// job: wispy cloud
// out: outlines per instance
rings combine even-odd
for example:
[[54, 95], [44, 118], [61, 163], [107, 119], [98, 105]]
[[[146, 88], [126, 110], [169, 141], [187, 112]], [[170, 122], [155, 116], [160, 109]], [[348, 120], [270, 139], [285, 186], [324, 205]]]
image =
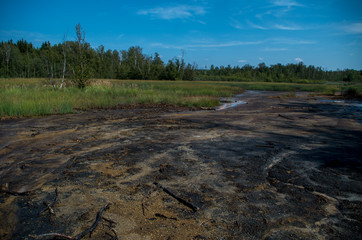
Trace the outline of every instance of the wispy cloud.
[[[271, 0], [270, 2], [271, 4], [258, 9], [259, 11], [254, 15], [255, 17], [254, 22], [250, 21], [250, 19], [247, 20], [248, 25], [254, 29], [267, 30], [289, 30], [287, 31], [303, 30], [303, 28], [294, 24], [290, 24], [290, 19], [294, 19], [290, 12], [297, 7], [305, 7], [304, 5], [294, 0]], [[260, 24], [255, 24], [255, 21], [258, 23]]]
[[291, 31], [302, 30], [302, 28], [297, 26], [290, 26], [278, 24], [276, 24], [272, 27], [275, 29], [282, 30], [287, 30]]
[[239, 60], [236, 62], [240, 63], [244, 63], [248, 61], [246, 60]]
[[271, 51], [286, 51], [289, 49], [285, 48], [264, 48], [264, 51], [270, 52]]
[[301, 62], [303, 62], [303, 59], [302, 59], [298, 57], [294, 59], [294, 61]]
[[170, 49], [174, 48], [175, 49], [190, 49], [197, 48], [195, 49], [206, 48], [221, 48], [228, 47], [241, 46], [252, 45], [256, 45], [264, 43], [264, 41], [251, 41], [247, 42], [239, 41], [229, 41], [231, 42], [217, 43], [207, 43], [197, 44], [177, 45], [172, 45], [160, 43], [152, 43], [151, 46], [156, 47], [158, 47]]
[[304, 5], [297, 2], [298, 1], [290, 0], [273, 0], [269, 2], [271, 2], [271, 5], [266, 7], [269, 10], [265, 12], [257, 14], [256, 17], [260, 19], [261, 19], [265, 16], [269, 15], [279, 18], [286, 16], [290, 11], [297, 7], [304, 7]]
[[234, 19], [231, 19], [231, 21], [230, 25], [235, 28], [240, 30], [244, 28], [242, 24], [238, 21]]
[[292, 7], [296, 7], [294, 6], [299, 7], [304, 6], [304, 5], [297, 2], [293, 0], [274, 0], [270, 2], [274, 5], [272, 6], [286, 7], [290, 8]]
[[124, 38], [125, 34], [121, 34], [117, 35], [116, 39], [119, 40]]
[[309, 45], [316, 44], [317, 42], [313, 40], [304, 40], [300, 39], [286, 38], [273, 38], [269, 41], [275, 44], [280, 44], [297, 45]]
[[254, 23], [248, 20], [247, 19], [247, 24], [252, 28], [262, 30], [268, 30], [268, 28]]
[[346, 33], [355, 34], [362, 34], [362, 22], [355, 22], [357, 23], [346, 24], [342, 26], [342, 30], [346, 32]]
[[252, 28], [262, 30], [283, 30], [290, 31], [303, 30], [303, 28], [295, 25], [287, 25], [277, 24], [266, 26], [259, 25], [252, 22], [248, 20], [247, 21], [248, 25]]
[[204, 15], [206, 12], [205, 8], [201, 6], [180, 5], [180, 6], [154, 8], [145, 10], [141, 10], [136, 13], [139, 15], [148, 15], [157, 18], [166, 20], [177, 19], [186, 19], [191, 18], [197, 15]]

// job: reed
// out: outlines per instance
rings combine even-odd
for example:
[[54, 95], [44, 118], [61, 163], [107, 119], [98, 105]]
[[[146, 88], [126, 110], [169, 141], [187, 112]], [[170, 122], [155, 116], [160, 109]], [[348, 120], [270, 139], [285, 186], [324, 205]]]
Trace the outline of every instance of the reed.
[[259, 82], [227, 82], [205, 81], [168, 81], [114, 80], [94, 80], [90, 86], [84, 89], [68, 86], [60, 90], [55, 90], [49, 85], [45, 79], [0, 79], [0, 116], [36, 116], [41, 115], [70, 113], [82, 110], [98, 108], [109, 108], [127, 104], [168, 104], [191, 107], [214, 107], [220, 104], [219, 99], [223, 97], [230, 97], [236, 94], [241, 93], [246, 89], [251, 90], [263, 90], [292, 92], [303, 91], [316, 92], [323, 94], [333, 94], [336, 92], [343, 92], [345, 89], [353, 87], [359, 95], [362, 91], [362, 85], [324, 84], [279, 83]]

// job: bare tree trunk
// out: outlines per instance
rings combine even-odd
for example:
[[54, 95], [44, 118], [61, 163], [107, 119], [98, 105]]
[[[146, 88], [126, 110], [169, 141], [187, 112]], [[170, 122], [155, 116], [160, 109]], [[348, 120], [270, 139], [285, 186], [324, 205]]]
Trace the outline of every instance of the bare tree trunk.
[[151, 68], [151, 60], [149, 57], [148, 62], [148, 76], [150, 76]]
[[51, 85], [52, 83], [53, 88], [56, 89], [56, 85], [54, 81], [54, 69], [52, 64], [51, 63], [50, 68], [49, 78]]
[[64, 52], [64, 57], [63, 68], [62, 79], [60, 87], [61, 90], [62, 88], [64, 83], [66, 68], [66, 57]]
[[62, 89], [64, 83], [66, 68], [66, 36], [64, 36], [63, 43], [63, 54], [64, 58], [63, 65], [62, 80], [61, 82], [60, 89]]
[[142, 70], [140, 66], [140, 62], [139, 60], [137, 66], [139, 71], [142, 76], [143, 79], [143, 74]]
[[181, 80], [183, 80], [184, 70], [185, 67], [184, 64], [185, 66], [184, 61], [184, 54], [185, 52], [182, 48], [181, 52], [182, 50], [182, 61], [181, 59], [182, 71]]
[[8, 69], [10, 57], [11, 49], [11, 45], [7, 43], [6, 42], [4, 46], [5, 50], [6, 66], [6, 74], [8, 77]]
[[35, 72], [36, 68], [36, 63], [34, 58], [33, 63], [33, 76], [35, 79], [36, 75], [36, 70]]
[[27, 53], [27, 77], [30, 78], [30, 62], [29, 53]]

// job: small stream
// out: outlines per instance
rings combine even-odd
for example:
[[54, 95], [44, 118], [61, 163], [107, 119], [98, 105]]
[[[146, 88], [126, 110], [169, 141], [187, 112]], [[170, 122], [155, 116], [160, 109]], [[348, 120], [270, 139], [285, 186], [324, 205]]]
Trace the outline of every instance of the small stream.
[[248, 90], [244, 92], [246, 93], [239, 94], [231, 98], [223, 98], [220, 100], [222, 104], [222, 105], [216, 108], [216, 110], [224, 110], [226, 109], [235, 107], [239, 105], [246, 104], [248, 103], [245, 101], [240, 100], [240, 97], [243, 97], [249, 95], [255, 94], [259, 94], [261, 92], [259, 91]]
[[235, 107], [242, 104], [246, 104], [247, 102], [239, 100], [235, 100], [232, 102], [226, 102], [224, 103], [215, 110], [224, 110], [230, 108]]
[[[339, 112], [340, 115], [344, 117], [355, 119], [360, 122], [362, 122], [362, 101], [351, 100], [347, 100], [323, 99], [317, 99], [317, 101], [330, 104], [335, 108], [334, 112], [335, 111]], [[248, 90], [243, 93], [235, 96], [231, 98], [224, 98], [220, 100], [222, 104], [222, 105], [216, 108], [216, 110], [223, 110], [239, 106], [240, 105], [247, 104], [248, 102], [244, 100], [240, 100], [241, 97], [244, 97], [256, 94], [260, 94], [263, 92], [259, 91]]]

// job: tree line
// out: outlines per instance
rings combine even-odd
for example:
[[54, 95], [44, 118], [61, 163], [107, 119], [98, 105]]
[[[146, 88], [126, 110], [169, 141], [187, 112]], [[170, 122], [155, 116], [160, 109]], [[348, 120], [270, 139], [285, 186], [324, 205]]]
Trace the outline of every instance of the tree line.
[[52, 45], [49, 41], [43, 42], [40, 47], [36, 47], [31, 43], [23, 39], [16, 42], [11, 40], [0, 43], [0, 78], [48, 78], [52, 83], [52, 79], [63, 78], [75, 79], [79, 87], [85, 84], [86, 80], [90, 78], [119, 79], [162, 80], [193, 80], [196, 67], [196, 65], [186, 64], [183, 58], [173, 58], [165, 63], [157, 52], [152, 55], [144, 54], [142, 48], [138, 46], [133, 46], [126, 50], [121, 51], [106, 49], [102, 45], [94, 49], [85, 40], [85, 33], [79, 23], [76, 27], [76, 41], [68, 41], [64, 40], [60, 43]]
[[319, 67], [307, 66], [302, 63], [285, 65], [279, 64], [267, 66], [264, 62], [255, 67], [247, 64], [243, 66], [212, 66], [208, 69], [198, 69], [196, 64], [185, 63], [182, 50], [182, 58], [174, 58], [165, 62], [160, 57], [158, 53], [151, 55], [144, 54], [141, 47], [133, 46], [126, 50], [106, 50], [103, 45], [93, 49], [85, 40], [85, 33], [79, 23], [76, 27], [76, 40], [72, 41], [64, 40], [60, 43], [52, 45], [49, 41], [43, 42], [40, 47], [36, 47], [31, 43], [23, 39], [16, 42], [10, 40], [0, 42], [0, 78], [48, 78], [54, 85], [54, 79], [62, 79], [63, 84], [64, 78], [73, 79], [80, 88], [84, 87], [88, 79], [93, 78], [118, 79], [163, 80], [204, 80], [239, 81], [262, 81], [275, 82], [316, 81], [320, 80], [328, 81], [362, 82], [362, 71], [349, 69], [332, 71], [328, 71]]
[[195, 79], [199, 80], [222, 81], [252, 81], [275, 82], [303, 82], [308, 83], [320, 81], [331, 81], [336, 82], [340, 81], [349, 82], [362, 82], [362, 70], [358, 71], [350, 69], [331, 71], [324, 70], [320, 67], [316, 67], [311, 65], [307, 66], [301, 62], [297, 64], [287, 64], [285, 65], [279, 64], [268, 66], [264, 63], [260, 63], [256, 68], [247, 64], [241, 67], [239, 66], [231, 67], [229, 64], [227, 67], [221, 66], [220, 67], [211, 65], [210, 69], [202, 70], [198, 69], [195, 75]]
[[[118, 50], [105, 50], [103, 44], [95, 49], [91, 48], [89, 44], [85, 42], [84, 47], [84, 52], [85, 60], [91, 70], [92, 78], [120, 79], [124, 79], [183, 80], [193, 80], [193, 73], [195, 69], [195, 65], [188, 64], [182, 59], [175, 58], [165, 63], [161, 59], [159, 54], [149, 55], [143, 54], [141, 46], [133, 46], [126, 50], [116, 51]], [[1, 54], [0, 73], [0, 77], [17, 78], [30, 78], [47, 77], [52, 76], [56, 78], [61, 78], [63, 73], [64, 51], [66, 52], [66, 58], [67, 66], [71, 66], [74, 61], [75, 61], [78, 47], [76, 41], [68, 41], [53, 45], [49, 42], [45, 42], [38, 48], [25, 40], [20, 40], [16, 42], [10, 41], [0, 43]]]

